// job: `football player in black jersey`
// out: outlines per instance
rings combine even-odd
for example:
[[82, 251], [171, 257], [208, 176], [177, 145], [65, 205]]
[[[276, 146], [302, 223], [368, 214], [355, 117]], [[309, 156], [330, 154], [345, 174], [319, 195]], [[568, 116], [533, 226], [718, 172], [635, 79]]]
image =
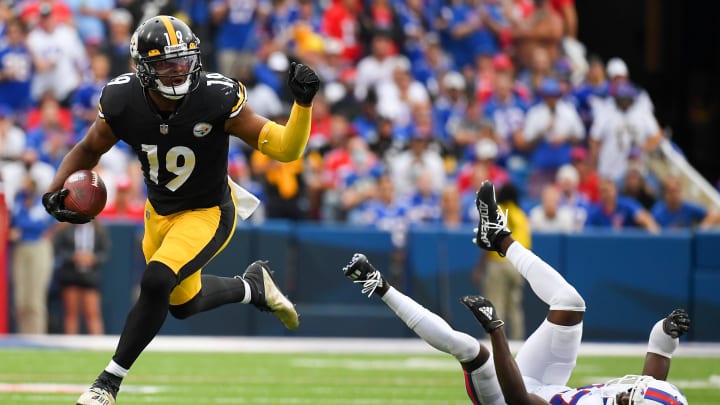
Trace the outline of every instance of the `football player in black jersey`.
[[132, 365], [162, 326], [168, 312], [180, 319], [229, 303], [250, 303], [262, 310], [273, 312], [288, 329], [295, 329], [300, 325], [294, 306], [278, 289], [265, 262], [253, 262], [240, 277], [226, 278], [201, 274], [201, 268], [226, 246], [235, 230], [237, 210], [249, 208], [236, 201], [240, 190], [230, 184], [227, 171], [228, 134], [235, 136], [272, 158], [285, 162], [301, 158], [309, 137], [312, 100], [319, 88], [319, 79], [311, 68], [294, 62], [289, 69], [288, 83], [295, 99], [287, 124], [283, 126], [256, 114], [247, 106], [245, 87], [237, 81], [216, 73], [207, 73], [201, 70], [199, 40], [185, 23], [171, 16], [156, 16], [138, 26], [131, 40], [131, 53], [136, 71], [116, 77], [105, 86], [101, 94], [98, 117], [83, 138], [64, 158], [43, 202], [48, 212], [61, 222], [84, 223], [92, 219], [66, 209], [62, 202], [68, 191], [61, 188], [65, 179], [76, 170], [94, 168], [101, 156], [120, 140], [131, 146], [141, 162], [148, 193], [145, 218], [145, 233], [142, 244], [147, 266], [142, 278], [140, 295], [128, 316], [112, 360], [87, 391], [78, 399], [77, 404], [114, 405], [119, 385]]

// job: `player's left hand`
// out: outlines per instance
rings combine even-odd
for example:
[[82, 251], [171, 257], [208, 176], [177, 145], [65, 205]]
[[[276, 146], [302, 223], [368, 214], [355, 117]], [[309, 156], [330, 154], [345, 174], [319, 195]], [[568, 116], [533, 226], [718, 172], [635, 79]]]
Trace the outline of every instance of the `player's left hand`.
[[688, 332], [690, 324], [690, 320], [688, 315], [684, 309], [675, 309], [667, 316], [663, 322], [663, 330], [665, 333], [673, 338], [677, 338], [683, 335]]
[[292, 62], [290, 65], [288, 73], [288, 85], [297, 103], [304, 106], [310, 106], [315, 95], [319, 89], [320, 81], [316, 73], [309, 67], [303, 64]]

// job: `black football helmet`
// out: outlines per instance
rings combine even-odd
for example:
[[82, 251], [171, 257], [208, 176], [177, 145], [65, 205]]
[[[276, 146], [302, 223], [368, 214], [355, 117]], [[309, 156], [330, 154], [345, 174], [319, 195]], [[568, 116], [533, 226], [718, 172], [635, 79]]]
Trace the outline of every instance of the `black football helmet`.
[[157, 91], [167, 98], [177, 100], [194, 90], [199, 84], [199, 75], [202, 67], [200, 58], [199, 39], [183, 21], [171, 16], [160, 15], [147, 20], [138, 27], [131, 38], [130, 52], [136, 68], [136, 74], [143, 87]]

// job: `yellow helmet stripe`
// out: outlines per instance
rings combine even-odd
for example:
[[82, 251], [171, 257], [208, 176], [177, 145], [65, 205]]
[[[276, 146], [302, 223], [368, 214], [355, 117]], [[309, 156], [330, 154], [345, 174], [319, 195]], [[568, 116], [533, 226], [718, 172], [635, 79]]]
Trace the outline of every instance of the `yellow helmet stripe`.
[[177, 45], [178, 43], [177, 39], [177, 35], [173, 26], [170, 20], [167, 16], [159, 16], [160, 19], [164, 25], [168, 34], [168, 37], [170, 41], [170, 45]]

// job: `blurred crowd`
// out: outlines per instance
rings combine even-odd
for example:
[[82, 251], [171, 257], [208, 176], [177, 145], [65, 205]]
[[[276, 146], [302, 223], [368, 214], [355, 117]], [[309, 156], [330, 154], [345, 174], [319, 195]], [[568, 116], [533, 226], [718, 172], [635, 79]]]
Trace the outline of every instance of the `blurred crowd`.
[[[649, 172], [645, 159], [663, 138], [649, 95], [632, 79], [626, 62], [613, 55], [595, 55], [577, 40], [578, 19], [573, 0], [175, 0], [39, 0], [17, 1], [0, 0], [0, 173], [5, 198], [19, 225], [21, 216], [42, 214], [39, 196], [49, 185], [57, 165], [96, 117], [99, 92], [116, 75], [134, 71], [129, 55], [130, 36], [139, 23], [157, 14], [173, 15], [187, 21], [200, 39], [204, 69], [238, 79], [247, 86], [249, 107], [281, 123], [287, 117], [292, 101], [285, 79], [289, 63], [296, 60], [315, 68], [322, 80], [322, 90], [314, 102], [311, 138], [304, 158], [290, 163], [275, 162], [238, 141], [232, 143], [228, 163], [231, 176], [264, 202], [252, 220], [275, 218], [369, 224], [393, 232], [395, 244], [402, 247], [404, 230], [416, 224], [430, 223], [451, 226], [476, 222], [475, 191], [486, 177], [517, 195], [517, 206], [527, 214], [533, 230], [576, 232], [586, 227], [642, 227], [654, 232], [663, 227], [712, 226], [719, 218], [713, 210], [684, 201], [679, 178], [659, 180]], [[110, 221], [142, 221], [145, 197], [139, 165], [124, 144], [118, 144], [101, 159], [97, 168], [108, 187], [108, 205], [100, 217]]]

